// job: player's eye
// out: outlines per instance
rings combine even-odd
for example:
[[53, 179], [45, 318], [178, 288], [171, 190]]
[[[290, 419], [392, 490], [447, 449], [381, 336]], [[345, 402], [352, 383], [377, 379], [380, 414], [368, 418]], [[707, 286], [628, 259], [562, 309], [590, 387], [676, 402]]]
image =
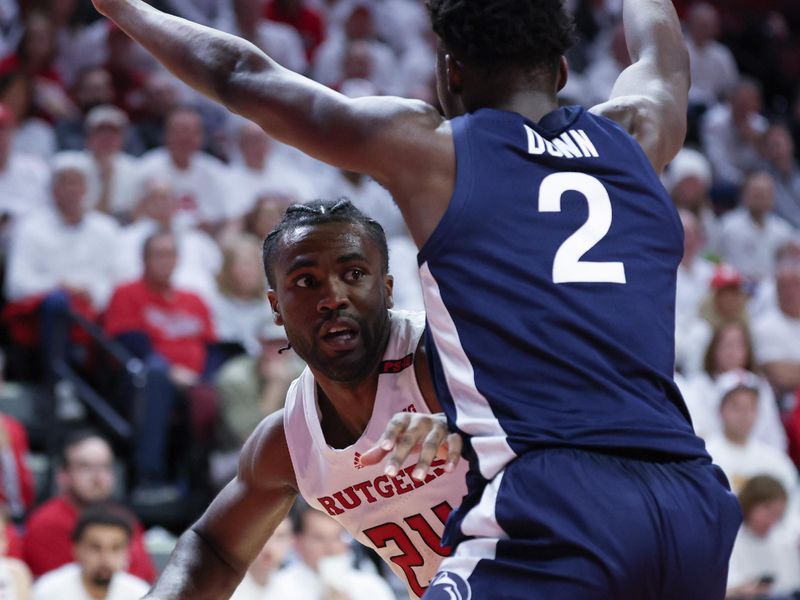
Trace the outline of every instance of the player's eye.
[[295, 285], [302, 288], [309, 288], [313, 286], [316, 280], [310, 275], [303, 275], [295, 279]]
[[345, 274], [345, 281], [355, 281], [359, 280], [367, 274], [362, 270], [357, 268], [353, 268], [348, 270]]

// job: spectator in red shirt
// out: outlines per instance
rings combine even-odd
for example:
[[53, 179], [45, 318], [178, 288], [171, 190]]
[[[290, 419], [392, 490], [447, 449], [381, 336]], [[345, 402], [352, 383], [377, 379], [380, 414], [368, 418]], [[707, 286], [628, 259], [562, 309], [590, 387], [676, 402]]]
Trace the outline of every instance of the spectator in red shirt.
[[[94, 432], [79, 431], [71, 434], [64, 443], [57, 479], [60, 493], [40, 506], [31, 514], [26, 523], [26, 531], [23, 541], [23, 556], [35, 577], [74, 561], [71, 537], [81, 511], [87, 507], [110, 502], [116, 483], [113, 467], [113, 453], [108, 442]], [[128, 572], [151, 582], [155, 580], [155, 570], [143, 543], [143, 527], [135, 521]]]
[[311, 62], [316, 50], [324, 40], [325, 36], [323, 20], [319, 13], [305, 5], [304, 0], [273, 0], [265, 6], [264, 15], [267, 19], [276, 22], [288, 24], [297, 30], [302, 39], [309, 62]]
[[200, 297], [193, 293], [175, 289], [171, 282], [177, 259], [176, 240], [171, 232], [160, 232], [151, 236], [144, 244], [144, 271], [141, 279], [120, 287], [114, 292], [106, 314], [106, 330], [146, 363], [147, 373], [144, 407], [135, 426], [135, 463], [141, 499], [154, 498], [156, 490], [163, 492], [169, 482], [168, 463], [168, 438], [173, 415], [176, 409], [188, 409], [196, 440], [207, 438], [217, 413], [207, 394], [198, 394], [207, 357], [207, 345], [215, 339], [209, 309]]

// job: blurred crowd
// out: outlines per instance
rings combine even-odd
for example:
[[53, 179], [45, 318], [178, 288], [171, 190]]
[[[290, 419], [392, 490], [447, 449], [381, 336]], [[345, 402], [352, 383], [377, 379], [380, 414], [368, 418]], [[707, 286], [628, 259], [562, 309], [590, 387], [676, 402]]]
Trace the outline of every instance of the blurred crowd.
[[[304, 366], [286, 347], [285, 333], [271, 319], [261, 261], [261, 242], [290, 203], [344, 196], [383, 225], [388, 237], [396, 308], [422, 310], [415, 247], [388, 192], [366, 177], [322, 164], [274, 139], [176, 80], [125, 34], [93, 11], [89, 0], [0, 0], [0, 351], [0, 498], [5, 506], [5, 556], [0, 563], [0, 589], [29, 590], [41, 600], [84, 586], [87, 597], [138, 598], [157, 572], [143, 526], [188, 524], [165, 516], [171, 510], [190, 520], [192, 499], [200, 506], [235, 473], [237, 450], [263, 416], [281, 407], [286, 389]], [[745, 520], [733, 553], [729, 598], [786, 598], [800, 591], [800, 401], [800, 4], [793, 0], [676, 1], [691, 59], [692, 78], [687, 143], [662, 178], [678, 209], [686, 239], [676, 298], [676, 379], [698, 434], [740, 498]], [[351, 97], [391, 94], [437, 103], [434, 82], [435, 43], [422, 0], [152, 0], [159, 9], [247, 38], [283, 65]], [[354, 550], [332, 520], [300, 508], [269, 543], [234, 598], [392, 598], [392, 592], [369, 557]], [[560, 97], [563, 103], [590, 106], [608, 99], [618, 74], [630, 63], [620, 22], [621, 0], [566, 0], [576, 17], [579, 42], [569, 53], [572, 74]]]

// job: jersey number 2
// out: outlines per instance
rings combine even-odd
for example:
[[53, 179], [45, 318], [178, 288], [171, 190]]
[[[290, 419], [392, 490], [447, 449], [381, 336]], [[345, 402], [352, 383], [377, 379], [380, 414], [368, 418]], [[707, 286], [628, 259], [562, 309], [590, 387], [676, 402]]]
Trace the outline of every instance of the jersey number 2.
[[588, 220], [560, 245], [554, 257], [552, 275], [554, 283], [590, 282], [595, 283], [626, 283], [625, 269], [623, 262], [607, 262], [581, 261], [582, 256], [600, 242], [610, 229], [612, 218], [612, 205], [607, 191], [599, 180], [585, 173], [552, 173], [543, 179], [539, 191], [539, 212], [561, 212], [561, 196], [568, 191], [578, 192], [584, 196], [588, 204]]

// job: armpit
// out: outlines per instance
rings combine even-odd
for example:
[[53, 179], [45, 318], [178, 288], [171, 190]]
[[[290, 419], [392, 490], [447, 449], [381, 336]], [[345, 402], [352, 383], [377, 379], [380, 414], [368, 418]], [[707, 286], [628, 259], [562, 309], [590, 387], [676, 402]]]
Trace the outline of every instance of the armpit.
[[[618, 97], [590, 108], [590, 112], [613, 120], [632, 136], [640, 145], [656, 171], [660, 173], [672, 157], [667, 155], [672, 144], [664, 143], [670, 141], [662, 133], [660, 125], [665, 119], [665, 115], [658, 114], [658, 108], [648, 96], [631, 96]], [[679, 127], [676, 123], [675, 130]]]

